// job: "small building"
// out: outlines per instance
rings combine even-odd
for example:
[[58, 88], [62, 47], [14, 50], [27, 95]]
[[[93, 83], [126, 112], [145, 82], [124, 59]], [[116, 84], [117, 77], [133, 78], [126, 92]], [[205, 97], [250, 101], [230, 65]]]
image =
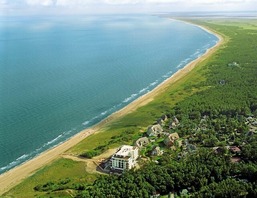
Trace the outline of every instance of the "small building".
[[161, 116], [161, 118], [163, 121], [167, 121], [169, 119], [169, 115], [165, 114]]
[[169, 136], [166, 136], [168, 137], [164, 139], [164, 144], [168, 147], [169, 147], [173, 146], [176, 140], [180, 138], [179, 137], [178, 133], [174, 133], [170, 134]]
[[225, 147], [214, 147], [212, 148], [215, 154], [222, 154], [226, 152], [227, 150], [227, 148]]
[[163, 129], [160, 124], [155, 124], [157, 125], [153, 125], [148, 128], [147, 133], [148, 136], [158, 136], [162, 131], [163, 133]]
[[157, 124], [164, 125], [167, 120], [168, 120], [168, 116], [166, 115], [162, 115], [164, 116], [160, 116], [162, 117], [157, 120]]
[[135, 146], [138, 146], [136, 147], [141, 148], [148, 145], [149, 143], [149, 139], [147, 137], [143, 137], [141, 138], [140, 138], [136, 141]]
[[229, 160], [233, 163], [237, 163], [241, 161], [241, 158], [239, 157], [233, 157]]
[[221, 85], [225, 85], [226, 83], [226, 81], [224, 80], [220, 80], [219, 83]]
[[176, 116], [174, 116], [172, 121], [171, 121], [169, 125], [169, 129], [174, 129], [178, 126], [179, 126], [180, 123]]
[[234, 62], [228, 64], [228, 66], [233, 67], [238, 67], [239, 65], [239, 63], [238, 63], [234, 61]]
[[111, 157], [110, 162], [110, 166], [111, 170], [121, 171], [128, 170], [134, 167], [135, 167], [137, 158], [138, 158], [138, 148], [136, 147], [125, 145], [124, 145]]
[[241, 149], [236, 146], [230, 146], [229, 149], [232, 153], [240, 153], [241, 151]]
[[163, 152], [160, 148], [159, 146], [155, 146], [151, 152], [151, 155], [154, 156], [159, 156], [163, 154]]

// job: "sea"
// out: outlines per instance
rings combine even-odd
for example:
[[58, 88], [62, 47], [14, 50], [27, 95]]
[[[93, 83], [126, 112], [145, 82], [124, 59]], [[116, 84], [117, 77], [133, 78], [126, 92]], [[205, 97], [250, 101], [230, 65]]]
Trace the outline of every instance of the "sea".
[[218, 37], [194, 25], [179, 21], [157, 16], [135, 15], [86, 16], [38, 16], [0, 17], [0, 174], [1, 174], [53, 147], [65, 141], [82, 130], [92, 126], [124, 107], [142, 95], [146, 94], [186, 65], [203, 54], [218, 42]]

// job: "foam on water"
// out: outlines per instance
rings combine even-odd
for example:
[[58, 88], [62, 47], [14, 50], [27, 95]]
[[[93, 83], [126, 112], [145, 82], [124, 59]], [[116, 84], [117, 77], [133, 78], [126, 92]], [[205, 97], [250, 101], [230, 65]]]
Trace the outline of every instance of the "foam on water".
[[123, 100], [123, 103], [127, 103], [133, 99], [138, 95], [136, 94], [130, 94], [132, 95], [127, 98]]
[[90, 122], [91, 121], [86, 121], [82, 123], [82, 125], [87, 126]]
[[[8, 165], [1, 167], [0, 168], [0, 173], [4, 172], [13, 168], [20, 164], [21, 164], [31, 159], [36, 156], [37, 156], [41, 153], [47, 149], [52, 148], [62, 143], [69, 138], [69, 134], [76, 130], [76, 129], [73, 128], [73, 129], [63, 133], [59, 135], [55, 138], [43, 144], [43, 145], [32, 152], [25, 154], [24, 154], [8, 164]], [[60, 141], [61, 140], [63, 141]]]

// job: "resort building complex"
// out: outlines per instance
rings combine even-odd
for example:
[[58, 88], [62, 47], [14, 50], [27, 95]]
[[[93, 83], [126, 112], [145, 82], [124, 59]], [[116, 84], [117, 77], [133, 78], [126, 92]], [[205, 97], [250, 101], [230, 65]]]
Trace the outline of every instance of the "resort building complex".
[[124, 145], [111, 157], [110, 161], [110, 165], [111, 169], [115, 171], [115, 170], [118, 171], [128, 170], [134, 167], [135, 167], [136, 161], [136, 160], [138, 157], [138, 148], [136, 147], [125, 145]]

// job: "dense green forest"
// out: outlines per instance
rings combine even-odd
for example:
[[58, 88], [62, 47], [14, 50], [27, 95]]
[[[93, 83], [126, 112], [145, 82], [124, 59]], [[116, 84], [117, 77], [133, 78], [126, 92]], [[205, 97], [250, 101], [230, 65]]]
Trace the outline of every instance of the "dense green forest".
[[[257, 197], [257, 70], [257, 27], [250, 19], [238, 21], [230, 19], [222, 19], [218, 20], [187, 20], [209, 28], [224, 36], [226, 42], [205, 64], [201, 69], [205, 80], [189, 83], [184, 87], [184, 91], [192, 94], [169, 109], [168, 104], [160, 104], [166, 108], [162, 111], [170, 117], [176, 116], [180, 122], [179, 126], [169, 132], [176, 132], [184, 139], [197, 148], [194, 152], [186, 152], [182, 149], [166, 152], [155, 161], [145, 163], [140, 169], [128, 171], [121, 175], [102, 175], [93, 182], [82, 182], [72, 183], [68, 178], [56, 182], [40, 183], [33, 188], [37, 192], [46, 192], [48, 197], [56, 197], [53, 193], [67, 191], [75, 197], [129, 197], [149, 197], [153, 196], [198, 197]], [[173, 94], [169, 93], [168, 97], [173, 101]], [[234, 146], [238, 151], [227, 149]], [[70, 197], [68, 193], [58, 195]]]

